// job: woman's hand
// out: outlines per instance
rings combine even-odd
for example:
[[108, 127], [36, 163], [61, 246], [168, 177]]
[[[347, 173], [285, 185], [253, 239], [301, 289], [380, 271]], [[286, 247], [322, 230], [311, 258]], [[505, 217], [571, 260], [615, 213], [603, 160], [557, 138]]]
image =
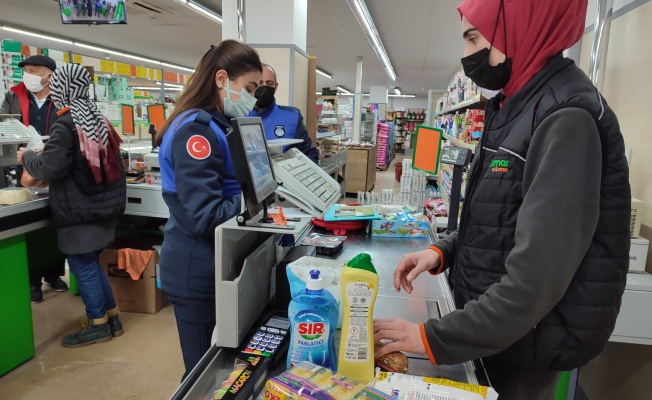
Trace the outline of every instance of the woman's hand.
[[440, 256], [436, 251], [428, 249], [423, 251], [412, 253], [405, 255], [394, 272], [394, 286], [397, 292], [400, 292], [402, 286], [406, 292], [411, 294], [413, 290], [412, 282], [422, 273], [437, 267], [440, 263]]
[[389, 340], [392, 341], [382, 346], [376, 346], [375, 359], [390, 353], [398, 351], [420, 354], [427, 354], [421, 337], [421, 333], [419, 325], [400, 319], [380, 319], [374, 321], [374, 342], [378, 344], [383, 340]]
[[28, 151], [27, 148], [23, 147], [20, 147], [17, 154], [17, 160], [20, 165], [22, 165], [23, 157], [24, 154]]

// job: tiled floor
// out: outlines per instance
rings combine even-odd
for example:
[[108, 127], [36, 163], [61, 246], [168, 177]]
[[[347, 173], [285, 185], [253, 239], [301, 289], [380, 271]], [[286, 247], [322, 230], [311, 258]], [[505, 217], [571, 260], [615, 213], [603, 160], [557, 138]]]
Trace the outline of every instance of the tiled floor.
[[[125, 334], [109, 342], [75, 349], [64, 348], [59, 345], [62, 336], [78, 330], [84, 317], [84, 308], [80, 297], [65, 293], [53, 293], [44, 285], [45, 295], [43, 303], [32, 305], [36, 350], [35, 357], [0, 378], [0, 400], [24, 400], [129, 399], [168, 399], [176, 390], [183, 372], [183, 364], [172, 306], [166, 306], [156, 314], [121, 313]], [[401, 162], [399, 156], [389, 167], [386, 172], [378, 172], [374, 191], [379, 192], [383, 189], [394, 189], [398, 194], [399, 184], [394, 180], [394, 162]], [[350, 197], [348, 202], [357, 200]]]

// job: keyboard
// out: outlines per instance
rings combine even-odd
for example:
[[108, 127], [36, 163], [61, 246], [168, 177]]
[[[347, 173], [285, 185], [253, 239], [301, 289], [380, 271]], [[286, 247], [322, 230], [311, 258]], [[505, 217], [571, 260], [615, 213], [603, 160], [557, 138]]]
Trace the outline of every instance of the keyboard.
[[18, 120], [8, 120], [0, 123], [0, 144], [12, 144], [25, 143], [29, 142], [33, 135], [30, 132], [30, 128], [31, 130], [35, 129], [31, 127], [27, 127]]
[[313, 206], [324, 213], [340, 196], [340, 185], [320, 167], [298, 150], [293, 148], [288, 150], [283, 156], [274, 160], [274, 172], [279, 183], [285, 188], [297, 194], [299, 198], [306, 200]]

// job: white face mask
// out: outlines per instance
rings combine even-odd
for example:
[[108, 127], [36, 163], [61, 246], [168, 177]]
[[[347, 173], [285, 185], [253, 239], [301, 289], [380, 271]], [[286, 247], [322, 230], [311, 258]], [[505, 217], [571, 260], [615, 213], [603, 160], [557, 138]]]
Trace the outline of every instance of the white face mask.
[[37, 93], [43, 90], [44, 86], [41, 83], [42, 79], [46, 77], [30, 74], [25, 72], [23, 75], [23, 82], [28, 90], [33, 93]]
[[[243, 88], [239, 93], [231, 89], [229, 80], [227, 76], [226, 87], [227, 94], [224, 100], [224, 115], [229, 118], [243, 117], [252, 111], [257, 101], [255, 97], [250, 94]], [[235, 93], [240, 95], [240, 99], [233, 101], [231, 99], [231, 93]]]

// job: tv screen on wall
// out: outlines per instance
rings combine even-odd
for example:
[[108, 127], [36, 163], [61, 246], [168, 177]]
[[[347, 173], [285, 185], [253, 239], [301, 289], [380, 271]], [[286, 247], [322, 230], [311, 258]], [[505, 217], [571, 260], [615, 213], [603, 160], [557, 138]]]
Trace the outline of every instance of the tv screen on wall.
[[59, 0], [61, 15], [63, 24], [127, 24], [125, 0]]

